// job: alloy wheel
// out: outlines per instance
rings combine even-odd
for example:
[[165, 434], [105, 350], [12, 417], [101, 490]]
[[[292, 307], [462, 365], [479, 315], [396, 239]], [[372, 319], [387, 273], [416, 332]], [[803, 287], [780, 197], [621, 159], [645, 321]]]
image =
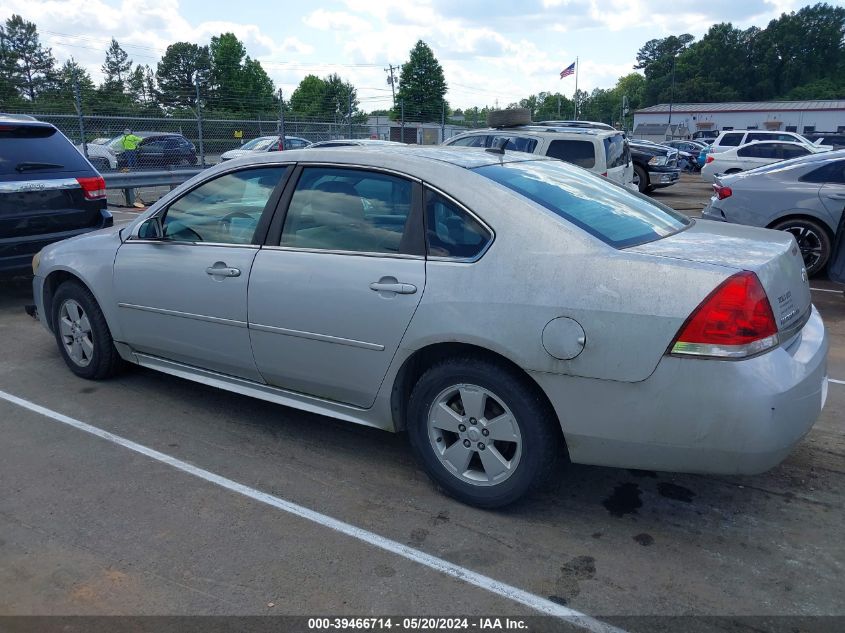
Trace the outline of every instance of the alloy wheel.
[[444, 389], [434, 400], [427, 417], [428, 436], [435, 455], [450, 473], [464, 482], [478, 486], [498, 485], [514, 474], [521, 456], [523, 443], [520, 429], [515, 417], [501, 398], [489, 390], [476, 385], [466, 384], [457, 384]]
[[63, 346], [69, 358], [80, 367], [87, 367], [93, 358], [94, 348], [93, 336], [90, 321], [79, 303], [72, 299], [68, 299], [61, 305], [59, 313], [59, 330]]

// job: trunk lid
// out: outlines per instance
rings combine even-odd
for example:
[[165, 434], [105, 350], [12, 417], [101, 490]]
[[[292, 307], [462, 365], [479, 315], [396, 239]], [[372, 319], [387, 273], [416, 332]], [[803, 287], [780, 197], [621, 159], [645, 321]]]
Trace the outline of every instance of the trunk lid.
[[801, 254], [792, 235], [785, 232], [697, 219], [694, 224], [684, 231], [660, 240], [627, 249], [645, 254], [717, 265], [737, 270], [747, 270], [756, 273], [766, 293], [781, 334], [788, 333], [803, 322], [809, 314], [811, 303], [809, 283]]

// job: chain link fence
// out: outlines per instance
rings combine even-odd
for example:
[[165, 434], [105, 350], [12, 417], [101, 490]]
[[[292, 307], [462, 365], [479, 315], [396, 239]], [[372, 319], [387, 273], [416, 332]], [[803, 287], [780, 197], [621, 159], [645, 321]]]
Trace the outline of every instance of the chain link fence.
[[[101, 172], [125, 169], [157, 169], [190, 166], [209, 166], [222, 162], [224, 153], [235, 150], [263, 144], [256, 140], [266, 136], [267, 149], [276, 148], [282, 133], [287, 137], [286, 149], [301, 147], [306, 143], [293, 139], [302, 139], [309, 143], [341, 139], [375, 139], [433, 146], [469, 128], [445, 120], [423, 123], [397, 120], [385, 115], [368, 117], [360, 123], [340, 122], [286, 115], [274, 118], [206, 118], [200, 109], [196, 117], [151, 117], [115, 114], [62, 114], [33, 110], [19, 113], [53, 124], [84, 152]], [[129, 165], [122, 143], [125, 129], [143, 139], [137, 150], [134, 165]]]

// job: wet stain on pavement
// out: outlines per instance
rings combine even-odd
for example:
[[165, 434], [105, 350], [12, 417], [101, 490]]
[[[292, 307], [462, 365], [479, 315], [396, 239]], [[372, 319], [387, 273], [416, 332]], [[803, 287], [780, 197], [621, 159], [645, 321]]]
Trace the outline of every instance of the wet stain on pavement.
[[589, 580], [595, 577], [596, 570], [594, 557], [590, 556], [578, 556], [561, 566], [560, 570], [560, 574], [556, 580], [555, 587], [555, 599], [551, 597], [549, 598], [554, 601], [563, 601], [558, 604], [566, 604], [571, 599], [580, 593], [580, 581]]
[[89, 394], [93, 393], [97, 391], [97, 387], [84, 387], [79, 390], [79, 392], [85, 394]]
[[612, 494], [601, 503], [613, 516], [621, 517], [627, 514], [635, 514], [638, 508], [642, 507], [641, 492], [638, 484], [628, 482], [616, 486]]
[[687, 503], [691, 503], [695, 493], [686, 487], [668, 482], [660, 482], [657, 487], [659, 494], [663, 497]]
[[417, 547], [423, 544], [426, 539], [428, 535], [428, 530], [421, 528], [413, 529], [410, 535], [410, 545]]
[[643, 546], [651, 546], [654, 542], [654, 538], [649, 534], [645, 533], [641, 533], [634, 536], [633, 539], [638, 543]]

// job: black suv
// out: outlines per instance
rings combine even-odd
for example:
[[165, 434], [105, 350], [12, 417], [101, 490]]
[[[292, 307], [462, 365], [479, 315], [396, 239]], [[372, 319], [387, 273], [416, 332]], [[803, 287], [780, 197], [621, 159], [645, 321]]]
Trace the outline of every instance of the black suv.
[[[135, 131], [134, 134], [142, 139], [137, 150], [137, 167], [156, 168], [168, 168], [183, 165], [188, 165], [192, 166], [197, 164], [197, 155], [195, 146], [181, 134], [143, 131]], [[110, 141], [108, 145], [117, 153], [118, 169], [128, 167], [122, 144], [123, 135], [121, 134]]]
[[96, 229], [112, 226], [113, 217], [107, 210], [105, 183], [102, 177], [64, 135], [51, 124], [0, 114], [0, 274], [14, 274], [31, 270], [32, 256], [48, 244]]

